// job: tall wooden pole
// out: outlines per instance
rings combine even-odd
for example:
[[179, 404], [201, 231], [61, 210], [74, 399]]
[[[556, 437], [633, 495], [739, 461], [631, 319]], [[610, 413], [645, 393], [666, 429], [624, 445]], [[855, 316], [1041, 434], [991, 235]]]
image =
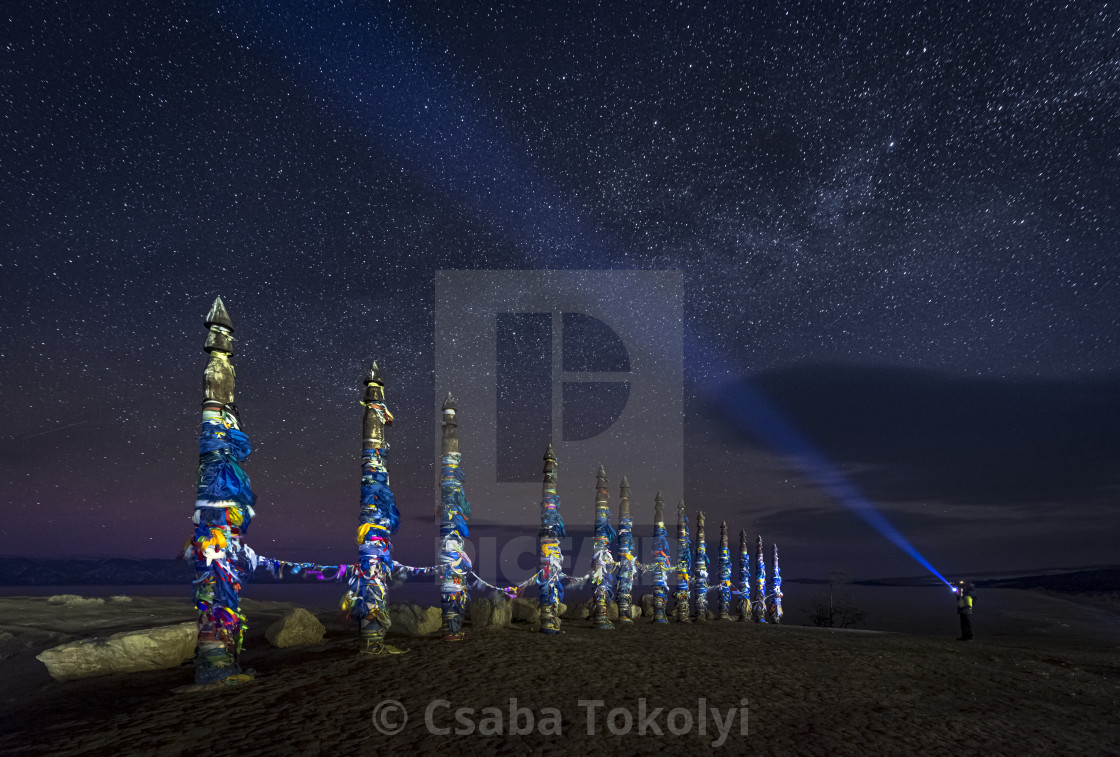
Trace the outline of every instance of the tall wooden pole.
[[198, 638], [195, 655], [195, 680], [197, 684], [238, 683], [251, 679], [241, 671], [239, 659], [247, 624], [240, 607], [241, 582], [249, 579], [256, 567], [257, 557], [242, 540], [250, 525], [255, 501], [248, 478], [240, 464], [252, 453], [249, 439], [241, 430], [237, 407], [234, 402], [235, 372], [231, 360], [233, 352], [233, 325], [222, 299], [217, 297], [203, 322], [208, 332], [204, 348], [210, 357], [204, 372], [204, 397], [199, 448], [200, 453], [194, 519], [196, 526], [185, 556], [195, 564], [194, 600], [198, 614]]
[[463, 492], [464, 477], [460, 467], [461, 459], [457, 430], [458, 425], [454, 398], [449, 391], [442, 406], [441, 479], [440, 563], [442, 619], [442, 640], [447, 641], [460, 641], [465, 637], [462, 628], [464, 612], [468, 596], [467, 573], [471, 565], [464, 548], [465, 540], [469, 535], [467, 520], [470, 516], [470, 505]]
[[678, 559], [676, 568], [677, 576], [675, 616], [678, 622], [691, 622], [691, 614], [690, 605], [691, 593], [692, 551], [684, 500], [679, 502], [677, 527], [678, 533]]
[[619, 555], [616, 590], [619, 612], [619, 620], [623, 625], [632, 623], [632, 596], [633, 582], [637, 572], [637, 560], [634, 554], [633, 521], [630, 512], [630, 488], [627, 479], [624, 475], [620, 487], [619, 522], [617, 534], [617, 547]]
[[559, 603], [563, 597], [562, 576], [562, 554], [559, 541], [565, 534], [564, 523], [559, 510], [560, 500], [557, 493], [556, 460], [550, 443], [544, 455], [541, 509], [541, 526], [538, 534], [540, 567], [537, 577], [539, 588], [540, 622], [540, 632], [546, 634], [560, 634]]
[[774, 543], [773, 547], [772, 588], [772, 598], [770, 603], [768, 603], [769, 614], [771, 622], [780, 624], [783, 613], [782, 603], [783, 597], [779, 560], [778, 546]]
[[616, 538], [611, 523], [611, 516], [607, 486], [607, 479], [604, 467], [600, 464], [596, 478], [596, 511], [591, 578], [594, 588], [594, 620], [598, 629], [605, 630], [615, 629], [608, 616], [608, 606], [611, 597], [614, 560], [611, 551], [611, 543]]
[[709, 588], [709, 562], [706, 548], [705, 525], [705, 517], [703, 511], [698, 511], [697, 518], [697, 535], [696, 554], [694, 562], [696, 593], [696, 620], [701, 621], [707, 621], [706, 617], [708, 602], [707, 596]]
[[719, 594], [719, 610], [717, 620], [730, 620], [731, 592], [731, 568], [727, 527], [726, 521], [722, 521], [721, 526], [720, 547], [717, 568], [719, 580], [718, 590]]
[[739, 539], [739, 584], [740, 600], [738, 604], [739, 610], [739, 620], [744, 622], [752, 620], [752, 608], [751, 597], [753, 589], [751, 577], [752, 573], [750, 553], [745, 529], [741, 529]]
[[766, 588], [766, 569], [762, 538], [760, 534], [757, 539], [756, 556], [756, 563], [757, 569], [755, 590], [752, 600], [753, 618], [756, 623], [766, 623], [765, 601], [767, 595]]
[[400, 516], [390, 486], [387, 462], [389, 447], [385, 431], [394, 419], [385, 404], [384, 383], [378, 365], [374, 362], [364, 381], [365, 386], [362, 404], [364, 408], [362, 454], [361, 502], [357, 539], [360, 560], [354, 600], [354, 614], [358, 618], [362, 654], [396, 653], [400, 651], [384, 643], [385, 635], [391, 624], [387, 606], [387, 594], [393, 571], [391, 536], [398, 530]]
[[654, 623], [667, 623], [666, 612], [666, 602], [668, 590], [667, 582], [669, 573], [672, 569], [672, 563], [664, 520], [663, 507], [663, 498], [659, 490], [655, 497], [655, 518], [653, 533], [654, 537], [651, 552], [653, 573]]

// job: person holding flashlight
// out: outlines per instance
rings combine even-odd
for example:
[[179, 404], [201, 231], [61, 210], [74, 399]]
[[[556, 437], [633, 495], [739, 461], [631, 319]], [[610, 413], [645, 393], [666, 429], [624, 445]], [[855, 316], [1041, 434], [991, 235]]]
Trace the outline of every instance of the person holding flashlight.
[[957, 597], [957, 612], [960, 618], [961, 634], [958, 641], [973, 641], [972, 615], [973, 611], [973, 595], [974, 585], [961, 580], [955, 590]]

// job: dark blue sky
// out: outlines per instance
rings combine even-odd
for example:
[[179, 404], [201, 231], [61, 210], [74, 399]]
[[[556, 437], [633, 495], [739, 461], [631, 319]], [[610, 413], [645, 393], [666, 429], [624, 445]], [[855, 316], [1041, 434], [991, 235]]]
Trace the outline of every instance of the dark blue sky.
[[[748, 378], [944, 572], [1105, 562], [1115, 553], [1120, 449], [1120, 255], [1120, 11], [1106, 6], [1023, 2], [666, 4], [550, 3], [296, 4], [25, 2], [7, 6], [0, 20], [0, 380], [10, 411], [0, 442], [0, 553], [172, 555], [189, 533], [205, 310], [216, 293], [224, 296], [237, 326], [239, 402], [257, 450], [248, 467], [261, 502], [249, 542], [262, 552], [293, 559], [348, 559], [357, 512], [358, 380], [370, 357], [383, 364], [393, 413], [393, 483], [405, 513], [401, 554], [423, 562], [430, 536], [433, 373], [433, 272], [451, 268], [675, 269], [685, 276], [685, 499], [783, 546], [790, 574], [907, 574], [921, 569], [803, 478], [796, 464], [775, 454], [758, 428], [726, 422], [727, 387]], [[569, 522], [590, 521], [594, 480], [561, 480]]]

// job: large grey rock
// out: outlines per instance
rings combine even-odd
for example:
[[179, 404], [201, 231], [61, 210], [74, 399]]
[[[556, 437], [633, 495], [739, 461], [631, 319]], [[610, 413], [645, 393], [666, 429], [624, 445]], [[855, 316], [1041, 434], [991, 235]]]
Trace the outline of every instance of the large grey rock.
[[523, 598], [518, 597], [513, 600], [512, 605], [512, 619], [516, 621], [532, 623], [538, 623], [540, 620], [539, 600]]
[[388, 607], [391, 623], [390, 631], [394, 633], [415, 636], [423, 636], [440, 630], [442, 625], [442, 610], [438, 607], [422, 607], [413, 603], [401, 604], [390, 604]]
[[641, 606], [632, 604], [630, 606], [630, 616], [633, 621], [643, 616], [643, 610]]
[[491, 625], [498, 626], [508, 626], [512, 620], [512, 603], [509, 597], [502, 595], [494, 598], [493, 603], [493, 610], [490, 617]]
[[653, 617], [654, 602], [654, 598], [653, 594], [642, 594], [640, 601], [640, 605], [643, 616]]
[[58, 595], [53, 595], [47, 598], [47, 602], [51, 604], [62, 604], [68, 607], [76, 607], [105, 604], [105, 599], [97, 597], [83, 597], [79, 595], [69, 594], [62, 594]]
[[512, 605], [508, 598], [501, 596], [493, 598], [482, 597], [472, 600], [469, 609], [471, 626], [476, 627], [499, 627], [509, 625], [512, 619]]
[[580, 602], [567, 606], [565, 612], [562, 613], [561, 617], [570, 620], [580, 620], [587, 619], [590, 615], [590, 610], [586, 602]]
[[418, 635], [424, 635], [439, 632], [442, 627], [442, 608], [434, 606], [422, 607], [418, 605], [412, 605], [414, 611], [417, 617], [417, 627], [416, 631]]
[[283, 648], [301, 645], [316, 644], [322, 641], [325, 634], [325, 627], [314, 615], [304, 608], [291, 608], [278, 620], [268, 627], [265, 634], [268, 641], [277, 648]]
[[471, 625], [475, 627], [486, 627], [490, 625], [494, 607], [493, 603], [489, 598], [483, 597], [471, 599], [468, 609], [468, 615]]
[[618, 605], [616, 601], [612, 601], [607, 603], [608, 620], [613, 621], [617, 621], [619, 618], [619, 614]]
[[197, 622], [192, 621], [183, 623], [140, 630], [116, 633], [105, 639], [91, 639], [72, 642], [45, 650], [36, 657], [46, 665], [50, 675], [57, 680], [63, 680], [119, 673], [126, 673], [175, 667], [194, 656], [197, 633]]

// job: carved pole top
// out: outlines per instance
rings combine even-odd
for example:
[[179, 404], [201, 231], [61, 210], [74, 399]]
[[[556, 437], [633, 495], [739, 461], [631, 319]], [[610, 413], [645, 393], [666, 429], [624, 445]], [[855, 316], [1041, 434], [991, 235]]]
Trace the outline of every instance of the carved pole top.
[[217, 296], [213, 302], [204, 322], [204, 326], [208, 329], [213, 325], [217, 325], [227, 329], [233, 331], [232, 321], [228, 312], [220, 296]]
[[372, 384], [374, 383], [384, 385], [384, 382], [381, 376], [380, 370], [376, 360], [374, 360], [364, 380], [364, 384]]

